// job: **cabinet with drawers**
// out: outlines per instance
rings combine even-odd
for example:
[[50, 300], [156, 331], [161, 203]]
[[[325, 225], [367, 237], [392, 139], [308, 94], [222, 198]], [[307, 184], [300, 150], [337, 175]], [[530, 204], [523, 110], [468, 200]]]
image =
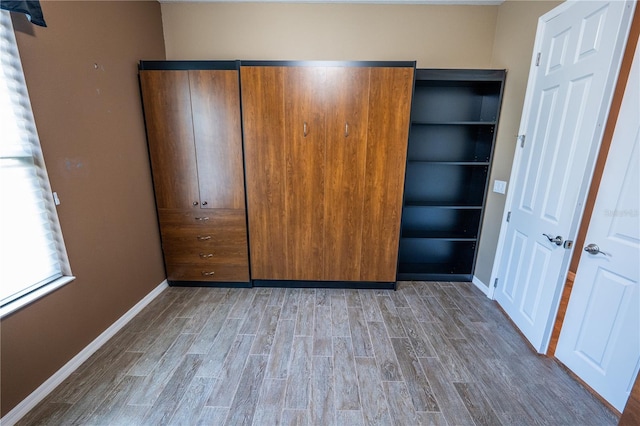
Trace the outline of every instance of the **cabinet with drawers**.
[[183, 62], [175, 61], [141, 61], [140, 66], [140, 81], [163, 252], [168, 281], [172, 284], [187, 282], [213, 283], [220, 282], [249, 283], [249, 273], [242, 154], [242, 142], [240, 118], [240, 96], [237, 64], [232, 61]]

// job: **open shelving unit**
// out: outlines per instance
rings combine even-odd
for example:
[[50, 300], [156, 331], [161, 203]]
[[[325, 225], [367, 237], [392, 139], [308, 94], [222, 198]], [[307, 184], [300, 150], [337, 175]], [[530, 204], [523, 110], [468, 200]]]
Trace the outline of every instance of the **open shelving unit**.
[[470, 281], [473, 276], [477, 249], [484, 209], [506, 72], [502, 70], [451, 70], [417, 69], [412, 109], [405, 184], [397, 280], [429, 280]]

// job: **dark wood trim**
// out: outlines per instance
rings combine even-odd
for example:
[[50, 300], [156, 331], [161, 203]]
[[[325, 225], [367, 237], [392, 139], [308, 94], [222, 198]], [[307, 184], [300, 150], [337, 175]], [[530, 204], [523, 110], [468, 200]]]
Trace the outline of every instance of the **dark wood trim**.
[[252, 287], [251, 282], [222, 282], [200, 281], [168, 281], [169, 286], [174, 287], [206, 287], [229, 288], [248, 288]]
[[640, 425], [640, 376], [637, 376], [628, 401], [621, 416], [619, 423], [619, 426], [635, 426]]
[[554, 360], [558, 366], [559, 366], [572, 378], [577, 382], [586, 390], [590, 393], [604, 405], [608, 409], [615, 415], [620, 418], [620, 412], [601, 396], [598, 393], [594, 392], [592, 388], [578, 376], [560, 361], [555, 357]]
[[[562, 325], [566, 312], [568, 305], [569, 297], [565, 298], [563, 297], [560, 302], [559, 309], [558, 308], [557, 318], [562, 320], [560, 321], [556, 320], [552, 333], [549, 346], [547, 351], [547, 355], [552, 356], [554, 355], [556, 350]], [[571, 293], [575, 279], [575, 272], [569, 271], [567, 277], [563, 291]]]
[[253, 287], [274, 287], [297, 288], [339, 288], [362, 289], [377, 289], [396, 290], [397, 282], [378, 282], [356, 281], [309, 281], [287, 280], [253, 280]]
[[408, 67], [415, 68], [416, 64], [416, 61], [304, 61], [286, 60], [282, 61], [260, 60], [239, 61], [241, 66], [262, 66], [313, 67]]
[[177, 61], [149, 61], [141, 60], [139, 63], [139, 70], [235, 70], [239, 69], [239, 61], [233, 60], [219, 60], [209, 61], [199, 60]]
[[[554, 356], [552, 360], [587, 391], [593, 395], [615, 415], [620, 416], [620, 413], [597, 393], [574, 373], [570, 370], [556, 358]], [[533, 353], [542, 358], [547, 356], [547, 354], [540, 354], [535, 347], [531, 344], [529, 340], [521, 331], [502, 307], [494, 300], [494, 303], [497, 308], [511, 324], [513, 329], [519, 334], [522, 340], [530, 349]]]

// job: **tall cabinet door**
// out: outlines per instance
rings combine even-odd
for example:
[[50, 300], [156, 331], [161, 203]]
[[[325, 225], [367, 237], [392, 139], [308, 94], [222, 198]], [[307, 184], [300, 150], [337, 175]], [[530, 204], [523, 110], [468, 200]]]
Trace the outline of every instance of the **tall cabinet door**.
[[335, 281], [360, 281], [360, 262], [362, 247], [363, 201], [367, 142], [369, 85], [370, 68], [364, 67], [351, 68], [345, 67], [329, 67], [327, 71], [327, 77], [325, 91], [327, 98], [327, 118], [325, 174], [324, 187], [324, 218], [325, 222], [323, 248], [324, 254], [324, 280]]
[[192, 207], [194, 203], [199, 204], [198, 174], [195, 153], [191, 108], [191, 102], [188, 71], [142, 71], [140, 75], [148, 138], [150, 142], [149, 147], [157, 203], [158, 209], [182, 209]]
[[196, 152], [200, 202], [202, 208], [244, 209], [244, 179], [243, 174], [240, 105], [238, 73], [236, 70], [190, 70], [189, 75], [193, 128]]
[[247, 193], [253, 280], [356, 281], [395, 281], [402, 195], [413, 76], [413, 68], [328, 67], [300, 66], [243, 66], [241, 72]]
[[243, 66], [241, 71], [243, 128], [246, 172], [247, 206], [250, 236], [251, 272], [253, 279], [288, 279], [287, 226], [287, 218], [284, 212], [286, 189], [285, 185], [288, 167], [286, 161], [284, 98], [284, 82], [285, 68], [281, 67]]
[[410, 111], [413, 86], [413, 68], [391, 68], [382, 67], [371, 69], [371, 77], [369, 97], [368, 130], [363, 215], [362, 248], [360, 277], [361, 281], [395, 281], [406, 158]]
[[[249, 282], [249, 274], [245, 210], [238, 71], [226, 69], [181, 70], [169, 69], [141, 69], [140, 77], [161, 236], [167, 277], [170, 282], [190, 281]], [[154, 63], [148, 66], [162, 67], [162, 63]]]
[[324, 255], [323, 246], [324, 223], [325, 132], [325, 107], [326, 69], [322, 67], [290, 67], [285, 69], [285, 108], [286, 190], [284, 214], [286, 218], [287, 234], [288, 270], [287, 276], [292, 280], [322, 280]]

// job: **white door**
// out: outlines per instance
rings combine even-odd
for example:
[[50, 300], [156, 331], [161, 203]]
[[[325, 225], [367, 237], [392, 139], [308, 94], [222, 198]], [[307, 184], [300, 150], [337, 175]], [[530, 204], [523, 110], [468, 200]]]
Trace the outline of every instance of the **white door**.
[[523, 146], [518, 142], [507, 203], [510, 218], [501, 231], [494, 277], [498, 279], [494, 297], [537, 350], [543, 353], [546, 349], [572, 250], [564, 247], [562, 242], [576, 234], [608, 110], [635, 2], [629, 1], [568, 1], [540, 18], [520, 130], [525, 137]]
[[591, 253], [584, 251], [581, 257], [555, 356], [621, 412], [628, 398], [640, 365], [640, 216], [640, 49], [637, 48], [622, 104], [586, 238]]

